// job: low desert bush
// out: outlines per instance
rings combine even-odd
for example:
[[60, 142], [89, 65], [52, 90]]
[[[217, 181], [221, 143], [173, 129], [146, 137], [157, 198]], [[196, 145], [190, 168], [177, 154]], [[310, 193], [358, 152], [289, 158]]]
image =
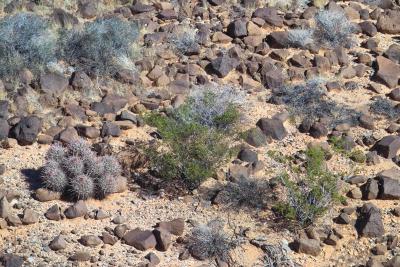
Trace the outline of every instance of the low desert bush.
[[343, 105], [337, 104], [334, 100], [330, 98], [324, 85], [324, 79], [311, 79], [304, 83], [292, 85], [286, 85], [282, 87], [273, 94], [286, 106], [289, 112], [294, 116], [303, 119], [307, 118], [312, 120], [316, 120], [323, 117], [331, 119], [332, 126], [345, 122], [353, 124], [356, 123], [359, 113], [348, 107]]
[[274, 7], [283, 10], [294, 10], [292, 11], [298, 10], [302, 10], [306, 8], [310, 2], [310, 0], [270, 0], [266, 1], [268, 6]]
[[194, 122], [212, 128], [222, 129], [226, 130], [235, 125], [238, 121], [240, 117], [240, 108], [245, 101], [245, 94], [234, 87], [229, 85], [210, 85], [203, 87], [196, 87], [191, 90], [185, 104], [180, 107], [176, 112], [176, 119], [185, 123], [190, 123]]
[[264, 258], [264, 267], [292, 267], [296, 266], [292, 260], [290, 258], [288, 254], [290, 250], [289, 246], [287, 245], [280, 244], [276, 245], [263, 245], [263, 250], [266, 252]]
[[97, 156], [91, 149], [89, 145], [83, 139], [78, 139], [65, 147], [56, 143], [50, 147], [46, 155], [46, 162], [42, 170], [41, 178], [44, 186], [51, 190], [63, 193], [66, 196], [76, 200], [83, 199], [87, 199], [91, 197], [103, 198], [112, 193], [120, 192], [126, 185], [126, 179], [121, 176], [121, 168], [115, 157], [111, 156]]
[[176, 28], [169, 38], [169, 43], [172, 44], [173, 49], [179, 54], [182, 55], [190, 55], [196, 53], [199, 49], [200, 48], [199, 43], [198, 44], [199, 40], [197, 33], [197, 29], [191, 27], [186, 25], [181, 25]]
[[271, 195], [272, 191], [268, 181], [263, 180], [250, 177], [251, 178], [240, 178], [237, 182], [233, 183], [229, 183], [224, 190], [227, 192], [227, 196], [230, 204], [234, 207], [262, 208], [266, 205]]
[[0, 21], [0, 78], [5, 80], [14, 81], [22, 69], [27, 68], [35, 75], [37, 75], [44, 71], [48, 63], [55, 60], [56, 56], [57, 43], [57, 39], [49, 24], [45, 19], [30, 13], [17, 13], [17, 14], [4, 17]]
[[[191, 188], [197, 187], [204, 179], [213, 175], [218, 167], [219, 167], [232, 155], [231, 144], [232, 136], [234, 135], [232, 130], [239, 119], [239, 107], [233, 98], [228, 97], [224, 98], [225, 91], [217, 89], [214, 90], [208, 89], [190, 94], [185, 103], [178, 108], [173, 110], [166, 116], [159, 112], [155, 112], [145, 115], [145, 121], [151, 126], [156, 127], [158, 132], [162, 138], [162, 142], [158, 141], [148, 147], [145, 151], [150, 161], [150, 168], [158, 177], [172, 180], [176, 179], [184, 181]], [[221, 98], [228, 102], [222, 103]]]
[[353, 24], [348, 20], [344, 12], [333, 10], [321, 10], [316, 14], [315, 18], [315, 22], [314, 39], [323, 45], [330, 47], [346, 46], [346, 44], [351, 44], [351, 35], [355, 32], [355, 28]]
[[312, 43], [313, 43], [313, 30], [311, 29], [292, 29], [288, 31], [288, 40], [291, 45], [295, 47], [302, 48], [303, 48]]
[[380, 97], [376, 97], [372, 102], [370, 105], [370, 111], [375, 114], [383, 116], [390, 119], [398, 119], [400, 116], [400, 107], [397, 105], [392, 101], [386, 98]]
[[193, 228], [189, 240], [188, 248], [192, 256], [200, 260], [213, 259], [220, 259], [226, 262], [231, 262], [230, 251], [240, 244], [240, 242], [235, 236], [231, 235], [224, 231], [224, 223], [219, 220], [214, 220], [205, 225], [199, 225]]
[[82, 29], [74, 29], [63, 33], [62, 43], [63, 51], [63, 57], [72, 65], [76, 68], [86, 71], [95, 75], [114, 75], [117, 71], [134, 65], [132, 62], [134, 55], [134, 45], [139, 33], [139, 29], [136, 23], [126, 21], [116, 18], [102, 18], [94, 21], [85, 23]]
[[308, 148], [306, 152], [306, 171], [303, 175], [299, 172], [294, 173], [296, 177], [293, 177], [288, 173], [281, 175], [281, 180], [287, 191], [286, 195], [287, 197], [286, 201], [276, 205], [274, 208], [279, 214], [290, 220], [296, 221], [302, 226], [306, 226], [314, 222], [317, 217], [321, 215], [336, 201], [343, 200], [339, 193], [338, 181], [338, 177], [327, 169], [325, 163], [325, 152], [319, 147]]

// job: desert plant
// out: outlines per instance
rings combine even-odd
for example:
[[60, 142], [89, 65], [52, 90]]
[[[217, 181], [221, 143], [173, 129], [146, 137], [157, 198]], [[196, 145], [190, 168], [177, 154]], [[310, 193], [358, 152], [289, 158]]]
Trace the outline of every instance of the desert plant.
[[45, 70], [48, 63], [55, 60], [56, 56], [57, 43], [57, 39], [48, 22], [44, 19], [36, 15], [29, 13], [18, 13], [14, 15], [7, 16], [0, 20], [0, 78], [12, 81], [17, 77], [19, 72], [25, 68], [29, 69], [35, 76]]
[[344, 46], [352, 41], [351, 36], [355, 31], [355, 27], [347, 18], [344, 12], [339, 11], [335, 10], [321, 10], [316, 14], [315, 19], [315, 23], [314, 38], [320, 43], [329, 47], [333, 47]]
[[50, 147], [46, 155], [46, 162], [43, 168], [41, 178], [45, 187], [51, 190], [63, 193], [75, 199], [86, 199], [92, 197], [103, 198], [112, 193], [118, 192], [121, 188], [121, 184], [126, 184], [126, 179], [120, 176], [121, 172], [121, 168], [115, 157], [111, 156], [104, 156], [98, 157], [91, 149], [89, 145], [83, 139], [79, 139], [72, 142], [66, 147], [56, 144]]
[[226, 97], [218, 93], [204, 89], [191, 94], [183, 105], [169, 112], [168, 117], [158, 112], [153, 112], [145, 116], [145, 121], [151, 126], [156, 127], [158, 132], [162, 138], [162, 142], [156, 142], [145, 149], [145, 151], [150, 161], [150, 170], [154, 172], [156, 176], [171, 180], [177, 179], [183, 181], [191, 188], [197, 187], [204, 179], [213, 175], [218, 167], [222, 165], [232, 154], [230, 147], [231, 137], [235, 135], [232, 129], [238, 120], [240, 114], [235, 99], [230, 96]]
[[158, 131], [163, 138], [163, 142], [157, 142], [146, 149], [146, 152], [150, 161], [150, 169], [155, 172], [157, 176], [168, 180], [181, 179], [191, 188], [197, 187], [204, 179], [213, 175], [216, 169], [224, 163], [230, 154], [229, 143], [229, 139], [221, 133], [197, 123], [185, 123], [179, 122], [171, 118], [163, 116], [159, 114], [151, 114], [146, 119], [150, 125], [157, 127]]
[[272, 191], [268, 181], [251, 177], [249, 178], [240, 178], [237, 182], [233, 183], [229, 183], [224, 190], [227, 194], [229, 202], [229, 206], [238, 207], [261, 208], [265, 206], [270, 196]]
[[191, 27], [187, 25], [178, 25], [174, 30], [174, 31], [169, 38], [169, 43], [172, 44], [173, 49], [179, 54], [182, 55], [190, 55], [196, 53], [199, 49], [200, 48], [199, 43], [198, 44], [199, 40], [197, 33], [197, 29]]
[[301, 10], [305, 9], [308, 5], [310, 1], [311, 0], [267, 0], [267, 5], [273, 7], [283, 10]]
[[224, 223], [220, 220], [213, 220], [205, 225], [199, 225], [193, 228], [190, 235], [188, 247], [190, 252], [192, 256], [200, 260], [213, 259], [217, 258], [222, 260], [226, 262], [230, 262], [230, 257], [229, 252], [233, 249], [239, 244], [239, 240], [224, 231]]
[[290, 114], [296, 117], [303, 119], [307, 118], [312, 120], [316, 120], [320, 118], [326, 117], [331, 119], [331, 126], [333, 126], [344, 122], [354, 124], [356, 123], [360, 113], [346, 106], [338, 104], [332, 99], [330, 98], [324, 85], [324, 79], [318, 78], [314, 79], [310, 79], [304, 83], [292, 85], [285, 85], [273, 93], [287, 108]]
[[267, 253], [264, 257], [264, 267], [292, 267], [296, 266], [293, 261], [292, 261], [288, 255], [288, 253], [290, 249], [288, 245], [279, 244], [277, 245], [272, 245], [266, 244], [264, 245], [263, 246], [263, 250]]
[[374, 98], [371, 104], [370, 105], [370, 111], [371, 111], [376, 114], [386, 117], [390, 119], [396, 119], [400, 117], [400, 107], [397, 105], [392, 101], [386, 98], [380, 96], [375, 98]]
[[205, 87], [196, 87], [191, 90], [185, 104], [180, 107], [176, 112], [175, 117], [180, 121], [187, 123], [195, 122], [208, 127], [222, 129], [229, 129], [229, 127], [234, 126], [240, 116], [239, 108], [245, 103], [245, 94], [231, 85], [210, 85]]
[[288, 173], [282, 174], [280, 178], [287, 191], [287, 198], [286, 202], [279, 203], [273, 208], [281, 215], [290, 220], [296, 221], [302, 226], [306, 226], [314, 222], [316, 218], [324, 213], [333, 202], [343, 200], [339, 193], [338, 177], [327, 169], [325, 163], [325, 152], [319, 147], [311, 147], [306, 152], [307, 159], [306, 164], [306, 172], [303, 176], [298, 172], [295, 173], [300, 177], [294, 177], [298, 180], [293, 181]]
[[288, 40], [290, 44], [294, 46], [299, 48], [303, 48], [312, 43], [313, 43], [313, 30], [311, 29], [292, 29], [288, 31]]
[[91, 73], [95, 75], [114, 75], [119, 70], [128, 66], [133, 66], [132, 62], [134, 53], [133, 45], [137, 38], [139, 33], [138, 27], [136, 23], [126, 21], [116, 18], [101, 18], [92, 22], [88, 22], [79, 30], [75, 29], [65, 32], [62, 39], [63, 55], [67, 60], [71, 64], [77, 68]]

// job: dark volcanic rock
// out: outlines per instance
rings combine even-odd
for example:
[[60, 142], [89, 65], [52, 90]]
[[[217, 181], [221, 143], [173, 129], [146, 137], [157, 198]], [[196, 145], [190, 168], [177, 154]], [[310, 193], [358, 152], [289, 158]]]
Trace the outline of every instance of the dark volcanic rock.
[[384, 228], [381, 213], [378, 207], [377, 207], [371, 203], [367, 203], [362, 206], [360, 213], [355, 226], [359, 234], [360, 235], [366, 237], [380, 237], [384, 235]]
[[30, 117], [25, 117], [21, 119], [19, 123], [11, 129], [11, 135], [17, 140], [20, 145], [29, 145], [33, 144], [36, 140], [37, 136], [41, 130], [42, 124], [41, 120], [38, 117], [34, 116], [28, 116]]
[[282, 121], [275, 119], [261, 118], [257, 123], [257, 125], [263, 132], [266, 136], [269, 136], [277, 140], [283, 140], [287, 135], [288, 134], [282, 122]]

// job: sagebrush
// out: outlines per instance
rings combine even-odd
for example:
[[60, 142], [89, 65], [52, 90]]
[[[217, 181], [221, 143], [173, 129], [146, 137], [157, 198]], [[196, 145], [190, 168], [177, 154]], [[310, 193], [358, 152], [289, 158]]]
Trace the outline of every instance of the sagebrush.
[[197, 33], [197, 29], [194, 28], [187, 25], [179, 25], [171, 35], [169, 38], [169, 42], [171, 43], [173, 48], [178, 54], [183, 55], [189, 55], [197, 53], [200, 47], [198, 41], [199, 43], [199, 39]]
[[14, 82], [20, 71], [26, 68], [30, 70], [34, 75], [38, 75], [46, 69], [46, 65], [56, 59], [57, 41], [57, 36], [51, 28], [48, 21], [36, 15], [29, 13], [18, 13], [14, 15], [7, 16], [0, 20], [0, 78]]
[[224, 223], [220, 220], [213, 220], [205, 225], [199, 225], [194, 227], [189, 238], [189, 251], [191, 252], [192, 256], [200, 260], [213, 259], [217, 258], [222, 260], [226, 262], [231, 262], [230, 251], [236, 247], [240, 242], [235, 236], [231, 235], [224, 231]]
[[316, 14], [315, 19], [316, 26], [314, 32], [314, 38], [323, 45], [330, 47], [346, 46], [346, 44], [352, 44], [351, 36], [355, 32], [355, 28], [353, 24], [349, 21], [344, 12], [339, 11], [335, 10], [321, 10]]
[[77, 139], [65, 147], [59, 144], [55, 144], [50, 147], [46, 155], [46, 162], [42, 170], [41, 177], [44, 186], [51, 190], [62, 193], [66, 196], [76, 200], [83, 199], [87, 199], [92, 197], [103, 198], [110, 194], [118, 192], [124, 189], [126, 185], [126, 178], [121, 176], [121, 166], [115, 157], [109, 155], [103, 156], [98, 156], [91, 149], [88, 143], [81, 139]]
[[288, 85], [283, 86], [274, 92], [275, 97], [281, 101], [281, 103], [285, 105], [290, 113], [294, 116], [303, 119], [317, 120], [321, 118], [330, 118], [332, 126], [345, 122], [355, 125], [360, 114], [349, 107], [337, 103], [329, 97], [327, 90], [324, 85], [325, 81], [324, 79], [317, 78], [315, 79], [310, 79], [304, 83]]
[[88, 22], [84, 24], [82, 29], [74, 29], [69, 31], [65, 31], [62, 35], [62, 56], [72, 65], [77, 69], [83, 70], [94, 75], [113, 75], [119, 70], [126, 68], [126, 66], [135, 66], [132, 62], [135, 56], [134, 45], [139, 33], [139, 26], [135, 23], [116, 18], [101, 18], [92, 22]]

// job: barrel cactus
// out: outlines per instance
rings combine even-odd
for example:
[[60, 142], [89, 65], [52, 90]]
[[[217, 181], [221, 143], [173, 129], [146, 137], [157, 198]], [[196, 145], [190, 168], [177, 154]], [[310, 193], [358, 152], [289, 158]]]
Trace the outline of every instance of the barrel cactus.
[[65, 147], [59, 144], [55, 144], [50, 147], [45, 157], [46, 162], [42, 170], [42, 181], [44, 186], [50, 190], [60, 192], [67, 196], [77, 200], [91, 198], [89, 197], [103, 198], [110, 194], [121, 191], [121, 188], [126, 188], [126, 178], [121, 176], [121, 167], [117, 159], [113, 156], [97, 156], [88, 143], [82, 139], [78, 139], [71, 143]]

